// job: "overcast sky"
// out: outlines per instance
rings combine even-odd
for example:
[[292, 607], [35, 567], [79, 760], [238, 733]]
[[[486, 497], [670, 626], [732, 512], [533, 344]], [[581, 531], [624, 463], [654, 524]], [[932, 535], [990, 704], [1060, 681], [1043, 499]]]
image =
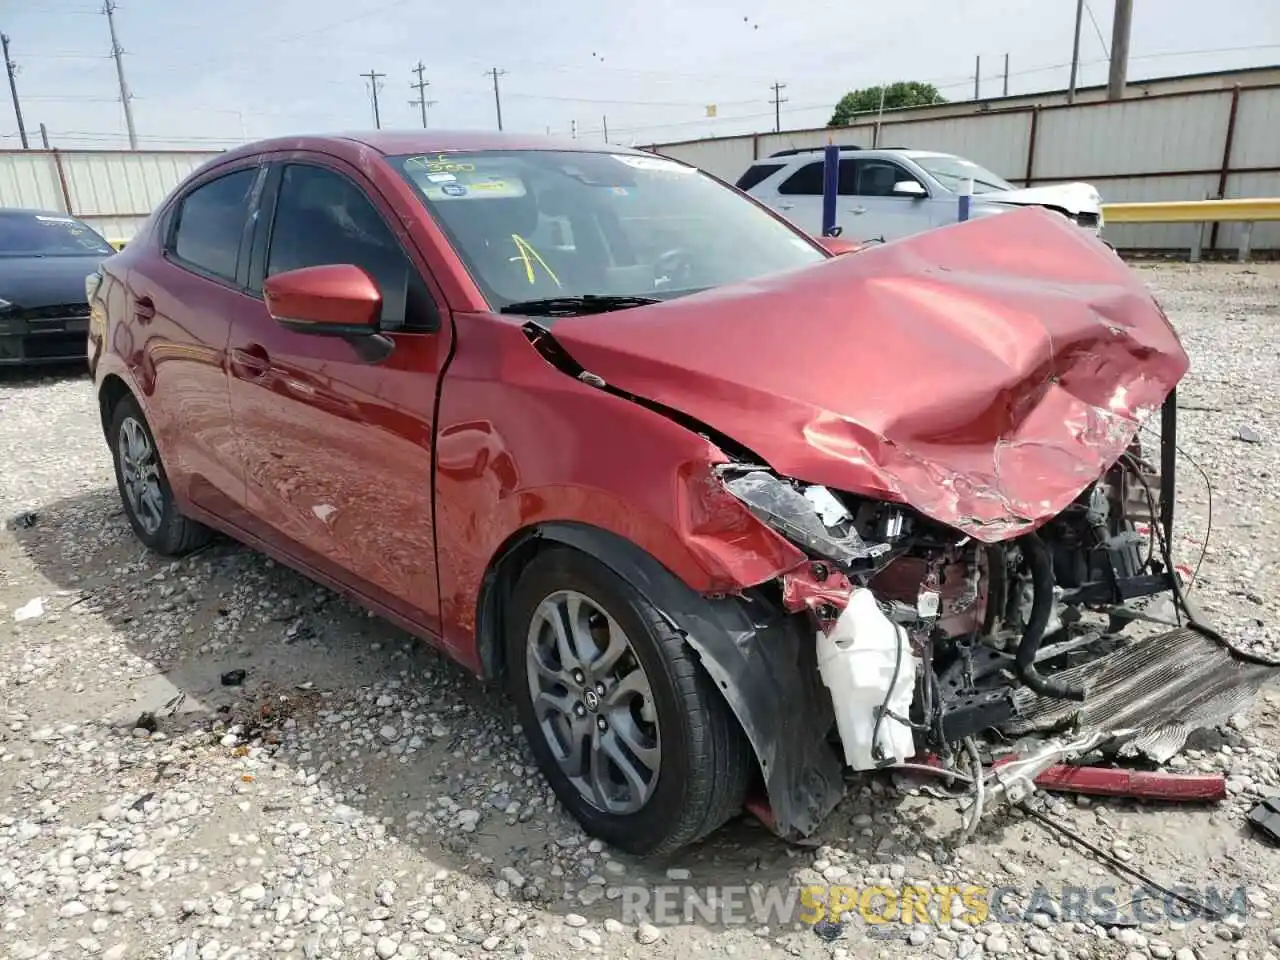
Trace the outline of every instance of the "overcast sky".
[[[612, 141], [639, 144], [772, 129], [771, 83], [784, 82], [783, 127], [823, 126], [840, 94], [852, 88], [899, 80], [933, 81], [950, 100], [972, 98], [974, 57], [981, 55], [983, 95], [999, 94], [1004, 53], [1009, 53], [1011, 94], [1066, 86], [1076, 0], [721, 0], [652, 0], [607, 6], [599, 0], [491, 0], [468, 3], [406, 0], [120, 0], [116, 19], [141, 147], [199, 147], [292, 132], [372, 128], [369, 82], [360, 73], [383, 72], [379, 92], [383, 127], [420, 126], [410, 68], [425, 63], [431, 127], [494, 128], [495, 113], [490, 67], [499, 67], [505, 129], [567, 133], [575, 120], [579, 135], [597, 137], [606, 115]], [[0, 29], [10, 36], [27, 130], [38, 144], [38, 123], [47, 124], [54, 146], [126, 146], [106, 20], [96, 0], [0, 0]], [[1280, 63], [1280, 0], [1136, 0], [1129, 75], [1131, 79]], [[1113, 0], [1089, 0], [1082, 36], [1082, 85], [1105, 82]], [[16, 123], [4, 89], [0, 131], [5, 146], [17, 146]], [[717, 104], [718, 120], [705, 118], [705, 105]]]

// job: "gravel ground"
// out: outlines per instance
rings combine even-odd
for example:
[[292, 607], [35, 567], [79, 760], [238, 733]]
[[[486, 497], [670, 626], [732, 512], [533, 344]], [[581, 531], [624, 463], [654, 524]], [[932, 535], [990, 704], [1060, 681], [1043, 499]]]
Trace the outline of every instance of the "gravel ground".
[[[1024, 815], [996, 814], [969, 843], [957, 844], [955, 805], [886, 779], [868, 781], [826, 822], [816, 848], [790, 847], [745, 818], [666, 863], [636, 862], [589, 841], [557, 806], [518, 734], [507, 701], [421, 644], [249, 550], [224, 542], [175, 564], [147, 554], [132, 538], [122, 515], [86, 377], [0, 375], [0, 827], [0, 956], [136, 958], [542, 957], [831, 956], [1011, 956], [1275, 960], [1280, 953], [1280, 853], [1249, 832], [1243, 817], [1258, 797], [1279, 794], [1280, 692], [1266, 690], [1250, 713], [1194, 739], [1172, 765], [1228, 773], [1231, 799], [1211, 809], [1049, 799], [1049, 812], [1165, 883], [1249, 889], [1247, 909], [1224, 922], [1164, 920], [1118, 926], [1072, 918], [1065, 898], [1030, 902], [1036, 882], [1056, 898], [1064, 886], [1133, 885]], [[1276, 478], [1280, 473], [1280, 268], [1141, 266], [1183, 336], [1194, 366], [1182, 390], [1181, 443], [1213, 480], [1213, 534], [1195, 592], [1207, 614], [1241, 642], [1280, 652]], [[797, 885], [821, 883], [1015, 886], [1034, 915], [1029, 921], [893, 925], [894, 939], [856, 917], [842, 926], [714, 924], [698, 916], [659, 928], [633, 922], [620, 907], [628, 883]], [[1183, 466], [1178, 558], [1194, 567], [1209, 515], [1204, 484]]]

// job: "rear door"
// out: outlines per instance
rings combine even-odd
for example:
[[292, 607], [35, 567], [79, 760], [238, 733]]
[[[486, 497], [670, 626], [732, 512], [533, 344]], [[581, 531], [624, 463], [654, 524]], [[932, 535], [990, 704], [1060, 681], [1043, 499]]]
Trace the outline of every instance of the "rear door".
[[177, 497], [240, 524], [245, 487], [232, 431], [226, 372], [226, 348], [233, 320], [252, 303], [246, 294], [248, 218], [266, 170], [255, 160], [217, 168], [190, 184], [166, 211], [158, 233], [157, 250], [132, 249], [126, 257], [125, 294], [118, 302], [125, 315], [112, 318], [118, 323], [115, 348], [121, 350], [134, 375]]
[[[253, 245], [250, 285], [255, 308], [236, 317], [229, 345], [231, 403], [256, 533], [305, 565], [357, 589], [368, 598], [433, 633], [439, 630], [439, 600], [433, 518], [433, 421], [437, 381], [449, 353], [450, 329], [439, 292], [429, 279], [426, 265], [389, 205], [363, 173], [332, 157], [294, 153], [273, 164]], [[270, 318], [260, 293], [263, 279], [281, 271], [332, 263], [355, 263], [375, 278], [385, 298], [381, 329], [396, 343], [392, 354], [378, 363], [365, 362], [347, 340], [289, 331]]]
[[[813, 236], [820, 236], [822, 226], [823, 163], [820, 159], [805, 163], [786, 176], [777, 186], [777, 195], [766, 200], [770, 206], [805, 232]], [[843, 225], [843, 221], [838, 218], [837, 222]]]

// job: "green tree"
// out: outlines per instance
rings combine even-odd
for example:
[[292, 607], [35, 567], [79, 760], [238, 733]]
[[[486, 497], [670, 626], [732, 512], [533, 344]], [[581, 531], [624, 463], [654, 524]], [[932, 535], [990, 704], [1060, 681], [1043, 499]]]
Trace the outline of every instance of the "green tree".
[[947, 102], [934, 85], [915, 81], [893, 83], [886, 87], [878, 85], [849, 92], [840, 99], [828, 124], [832, 127], [852, 124], [855, 114], [874, 113], [880, 109], [882, 90], [884, 101], [883, 105], [885, 110]]

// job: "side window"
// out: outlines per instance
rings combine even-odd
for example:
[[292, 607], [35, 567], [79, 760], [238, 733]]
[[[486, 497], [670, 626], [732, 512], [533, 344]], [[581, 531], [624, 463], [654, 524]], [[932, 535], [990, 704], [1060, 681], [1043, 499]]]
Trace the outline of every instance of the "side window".
[[789, 195], [800, 195], [821, 196], [823, 191], [823, 161], [809, 163], [799, 169], [783, 182], [779, 188], [779, 193]]
[[896, 163], [880, 160], [858, 160], [859, 169], [857, 193], [863, 196], [888, 197], [893, 195], [894, 184], [903, 180], [918, 182], [917, 178]]
[[255, 167], [238, 170], [197, 187], [182, 199], [177, 210], [170, 250], [181, 261], [217, 277], [234, 282], [237, 275], [237, 260], [253, 189], [259, 170]]
[[757, 163], [747, 169], [734, 186], [743, 191], [748, 191], [753, 187], [783, 168], [784, 164], [776, 163]]
[[325, 168], [302, 164], [288, 164], [283, 171], [266, 260], [266, 276], [311, 266], [348, 263], [363, 268], [376, 282], [383, 296], [382, 330], [434, 330], [434, 311], [429, 290], [386, 223], [364, 192], [348, 178]]
[[852, 196], [857, 194], [857, 183], [858, 161], [850, 158], [842, 158], [839, 163], [838, 182], [838, 196]]

